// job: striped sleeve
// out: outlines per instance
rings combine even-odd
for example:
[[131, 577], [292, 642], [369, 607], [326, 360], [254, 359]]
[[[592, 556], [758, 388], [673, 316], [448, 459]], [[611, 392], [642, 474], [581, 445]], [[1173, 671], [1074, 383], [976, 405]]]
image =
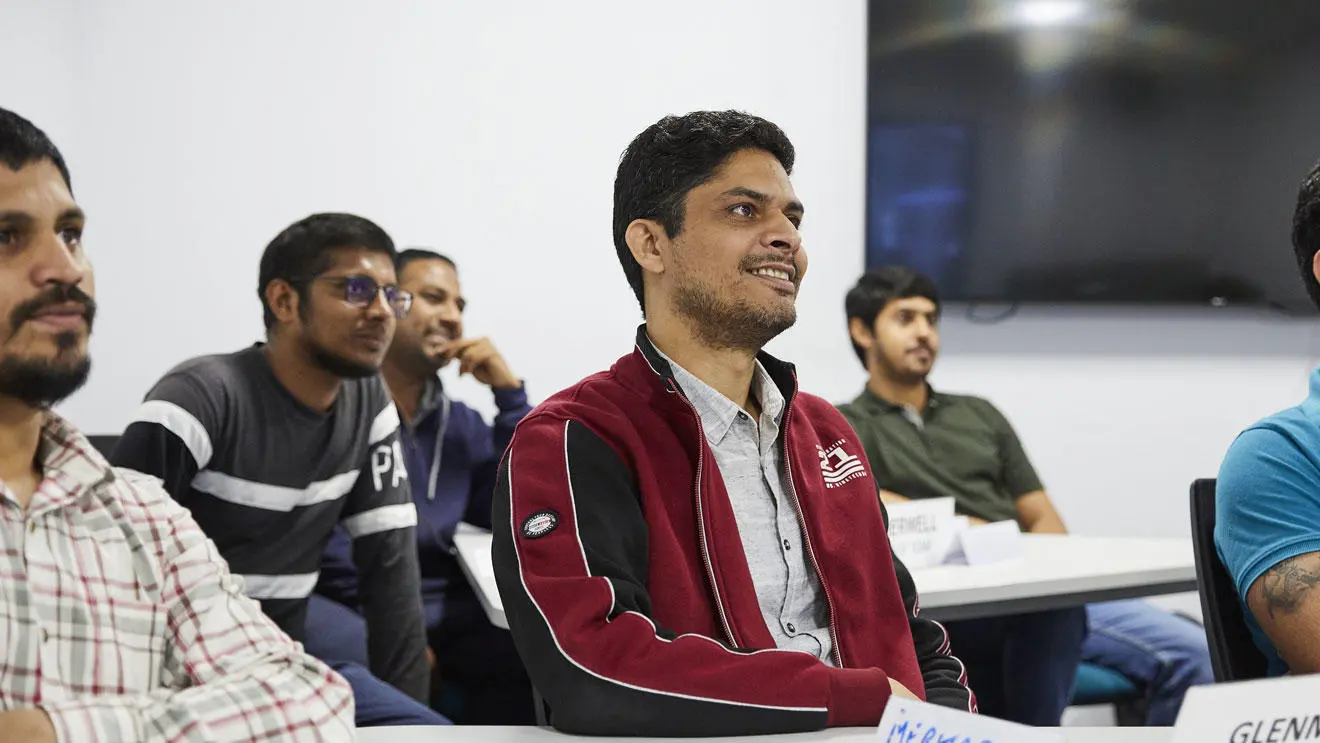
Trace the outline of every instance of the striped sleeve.
[[495, 573], [511, 631], [530, 676], [551, 707], [551, 725], [565, 732], [596, 735], [719, 736], [808, 731], [831, 725], [876, 724], [890, 693], [887, 676], [880, 669], [836, 669], [805, 653], [772, 649], [752, 652], [731, 649], [711, 637], [675, 633], [654, 622], [648, 590], [648, 532], [631, 472], [614, 450], [585, 425], [546, 415], [523, 420], [502, 462], [494, 499], [493, 521]]
[[410, 484], [398, 433], [399, 419], [395, 405], [386, 402], [373, 419], [369, 431], [367, 460], [359, 470], [345, 505], [341, 521], [348, 534], [354, 539], [389, 531], [414, 527], [417, 523], [416, 509], [411, 496]]
[[353, 540], [352, 558], [358, 573], [358, 593], [367, 626], [369, 666], [372, 673], [422, 703], [429, 702], [429, 671], [425, 652], [426, 642], [415, 531], [417, 518], [398, 432], [399, 424], [398, 412], [381, 387], [379, 391], [379, 412], [373, 417], [368, 436], [367, 458], [345, 503], [341, 523]]
[[219, 403], [205, 385], [188, 374], [176, 371], [162, 378], [150, 392], [119, 439], [110, 460], [114, 465], [154, 476], [162, 481], [167, 492], [177, 501], [186, 505], [194, 478], [209, 464], [215, 451], [213, 442], [218, 439], [223, 419]]

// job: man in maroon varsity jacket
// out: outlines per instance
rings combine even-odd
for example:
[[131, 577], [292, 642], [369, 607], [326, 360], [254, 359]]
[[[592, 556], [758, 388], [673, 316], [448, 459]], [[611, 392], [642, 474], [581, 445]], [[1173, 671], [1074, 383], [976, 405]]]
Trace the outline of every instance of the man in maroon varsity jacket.
[[732, 111], [666, 117], [639, 135], [624, 152], [615, 181], [614, 237], [618, 256], [646, 317], [633, 351], [610, 368], [550, 398], [522, 421], [504, 458], [494, 499], [494, 565], [511, 631], [532, 679], [550, 706], [551, 724], [565, 732], [620, 735], [728, 735], [806, 731], [830, 725], [874, 725], [895, 694], [974, 711], [975, 702], [941, 625], [919, 617], [913, 579], [889, 551], [884, 514], [861, 447], [850, 426], [828, 402], [798, 391], [793, 367], [760, 351], [765, 344], [796, 321], [795, 300], [807, 263], [798, 232], [804, 211], [789, 181], [795, 150], [780, 129], [764, 119]]

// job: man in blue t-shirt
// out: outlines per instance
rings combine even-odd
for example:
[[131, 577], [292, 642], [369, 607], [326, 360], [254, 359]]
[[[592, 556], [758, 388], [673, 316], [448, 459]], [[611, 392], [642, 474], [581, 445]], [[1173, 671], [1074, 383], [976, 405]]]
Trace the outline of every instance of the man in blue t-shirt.
[[[1232, 445], [1221, 466], [1217, 488], [1215, 542], [1221, 559], [1232, 577], [1240, 599], [1247, 608], [1246, 621], [1258, 648], [1268, 657], [1270, 674], [1320, 672], [1320, 592], [1312, 591], [1320, 582], [1320, 368], [1311, 375], [1309, 397], [1300, 404], [1264, 419], [1243, 432]], [[1315, 165], [1301, 185], [1295, 213], [1292, 238], [1299, 268], [1313, 301], [1320, 307], [1320, 166]]]

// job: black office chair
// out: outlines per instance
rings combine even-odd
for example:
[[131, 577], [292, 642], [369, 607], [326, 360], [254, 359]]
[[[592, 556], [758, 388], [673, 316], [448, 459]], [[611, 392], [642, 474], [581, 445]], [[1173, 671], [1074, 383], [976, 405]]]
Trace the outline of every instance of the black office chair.
[[1233, 581], [1219, 559], [1214, 542], [1215, 514], [1215, 479], [1197, 479], [1191, 486], [1190, 498], [1193, 542], [1198, 588], [1213, 670], [1217, 682], [1239, 681], [1265, 677], [1267, 673], [1267, 660], [1256, 647], [1248, 629]]
[[88, 435], [87, 437], [92, 446], [100, 452], [104, 456], [108, 458], [110, 457], [117, 442], [119, 437], [118, 435]]

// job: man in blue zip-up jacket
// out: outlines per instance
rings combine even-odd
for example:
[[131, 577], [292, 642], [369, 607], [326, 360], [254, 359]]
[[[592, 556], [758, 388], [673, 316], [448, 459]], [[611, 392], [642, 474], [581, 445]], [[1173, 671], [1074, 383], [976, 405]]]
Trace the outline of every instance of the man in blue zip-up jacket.
[[[400, 437], [418, 517], [417, 534], [422, 592], [430, 644], [442, 681], [433, 685], [437, 699], [459, 724], [532, 724], [534, 717], [530, 684], [508, 632], [490, 624], [462, 572], [453, 548], [453, 536], [459, 521], [489, 528], [492, 496], [498, 463], [519, 421], [531, 410], [524, 387], [488, 338], [463, 338], [462, 314], [465, 307], [454, 262], [432, 251], [414, 249], [401, 252], [395, 265], [400, 285], [412, 293], [415, 301], [406, 321], [400, 321], [382, 370], [401, 417]], [[347, 655], [366, 645], [360, 619], [353, 612], [357, 599], [357, 579], [347, 535], [336, 533], [324, 555], [318, 593], [309, 612], [307, 644], [314, 654]], [[477, 411], [448, 397], [436, 372], [451, 361], [493, 390], [498, 413], [493, 426], [486, 423]], [[440, 698], [449, 687], [460, 690], [457, 706], [443, 703]]]

